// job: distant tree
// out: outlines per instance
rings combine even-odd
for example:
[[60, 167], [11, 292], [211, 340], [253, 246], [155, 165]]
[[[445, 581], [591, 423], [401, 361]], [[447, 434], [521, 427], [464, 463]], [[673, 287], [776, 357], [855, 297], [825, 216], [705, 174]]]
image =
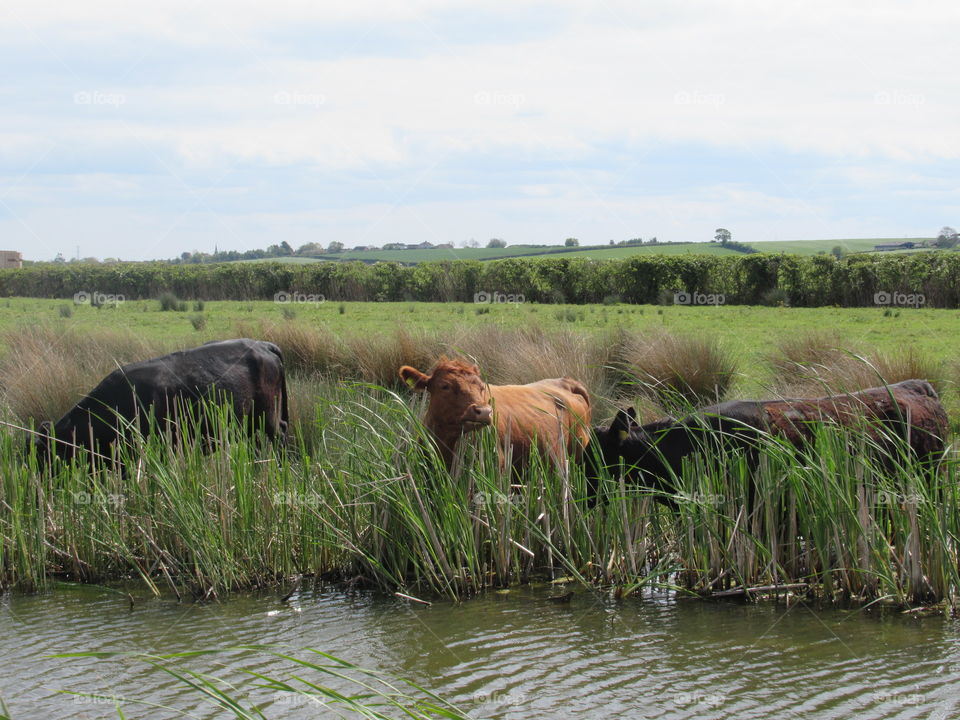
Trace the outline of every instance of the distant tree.
[[332, 241], [328, 244], [327, 251], [333, 253], [342, 252], [344, 249], [344, 244], [339, 241]]
[[656, 237], [657, 236], [653, 236], [648, 242], [649, 245], [658, 245], [659, 243]]
[[486, 248], [504, 248], [508, 245], [503, 239], [495, 238], [491, 238], [487, 244]]
[[469, 238], [471, 239], [467, 242], [465, 246], [471, 248], [477, 248], [479, 247], [479, 243], [473, 238]]
[[187, 262], [189, 261], [191, 257], [191, 253], [187, 251], [182, 252], [180, 258], [183, 262]]
[[845, 251], [841, 246], [837, 245], [832, 248], [830, 252], [835, 258], [839, 259], [845, 256]]
[[565, 247], [578, 247], [580, 243], [578, 239], [574, 238], [567, 238], [564, 243]]
[[609, 245], [612, 246], [616, 245], [615, 244], [614, 240], [612, 239], [609, 240]]
[[316, 242], [311, 242], [301, 245], [296, 251], [296, 255], [302, 255], [321, 254], [325, 251], [322, 245]]
[[732, 239], [732, 235], [728, 229], [722, 228], [718, 228], [715, 232], [715, 240], [722, 244], [726, 244], [728, 242]]
[[287, 241], [282, 241], [280, 245], [281, 254], [289, 256], [294, 254], [294, 251]]
[[58, 263], [66, 263], [66, 261], [62, 253], [57, 253], [57, 254], [54, 259], [53, 262]]
[[955, 247], [960, 239], [956, 230], [949, 226], [944, 226], [939, 232], [934, 244], [938, 247], [943, 248], [950, 248]]

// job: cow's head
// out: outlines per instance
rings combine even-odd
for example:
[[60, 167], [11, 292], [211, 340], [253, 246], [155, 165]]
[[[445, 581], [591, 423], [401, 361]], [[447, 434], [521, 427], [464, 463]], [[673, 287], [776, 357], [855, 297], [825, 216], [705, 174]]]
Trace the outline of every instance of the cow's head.
[[441, 441], [449, 444], [462, 433], [478, 429], [491, 424], [493, 411], [489, 389], [480, 376], [479, 368], [475, 365], [459, 360], [452, 360], [442, 357], [429, 376], [410, 366], [402, 366], [399, 371], [400, 376], [414, 391], [429, 392], [430, 401], [425, 420], [427, 425]]
[[[634, 409], [630, 407], [619, 411], [609, 427], [594, 427], [595, 444], [589, 446], [586, 473], [589, 494], [588, 501], [592, 507], [596, 499], [603, 467], [611, 474], [616, 474], [622, 466], [627, 483], [668, 493], [674, 492], [670, 459], [678, 455], [670, 439], [671, 430], [676, 424], [672, 418], [642, 425], [638, 424]], [[672, 500], [665, 496], [656, 496], [657, 501], [673, 506]]]
[[49, 421], [45, 421], [40, 424], [35, 432], [28, 437], [27, 442], [27, 454], [29, 454], [31, 444], [34, 446], [38, 462], [42, 465], [48, 461], [50, 456], [50, 449], [52, 444], [53, 424]]
[[619, 410], [609, 427], [596, 426], [593, 430], [594, 438], [589, 445], [587, 451], [586, 476], [591, 506], [595, 500], [603, 467], [617, 468], [631, 439], [639, 430], [634, 407]]

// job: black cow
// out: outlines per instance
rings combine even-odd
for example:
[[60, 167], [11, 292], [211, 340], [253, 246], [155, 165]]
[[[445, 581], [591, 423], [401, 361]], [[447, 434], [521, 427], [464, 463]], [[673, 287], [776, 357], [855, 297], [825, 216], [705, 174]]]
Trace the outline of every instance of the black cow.
[[758, 456], [756, 450], [762, 435], [769, 434], [800, 448], [813, 440], [815, 423], [829, 422], [849, 427], [861, 427], [880, 444], [888, 444], [887, 434], [902, 438], [920, 459], [931, 459], [942, 453], [948, 429], [948, 418], [933, 387], [924, 380], [908, 380], [899, 383], [848, 394], [808, 399], [790, 399], [770, 401], [732, 401], [704, 408], [680, 420], [666, 419], [643, 425], [638, 425], [633, 408], [620, 410], [609, 428], [594, 428], [596, 443], [591, 445], [586, 471], [590, 503], [596, 500], [601, 465], [615, 470], [622, 463], [631, 482], [666, 493], [657, 498], [671, 506], [669, 495], [676, 492], [672, 479], [680, 476], [683, 458], [706, 448], [743, 450], [750, 466], [755, 467]]
[[91, 460], [109, 458], [112, 445], [134, 428], [143, 434], [169, 429], [179, 438], [180, 421], [201, 420], [201, 432], [209, 432], [209, 418], [202, 418], [202, 406], [209, 401], [229, 404], [237, 417], [245, 418], [253, 430], [262, 426], [269, 439], [284, 439], [288, 423], [288, 409], [284, 367], [280, 349], [273, 343], [247, 339], [209, 342], [199, 347], [124, 366], [112, 372], [54, 425], [44, 421], [34, 439], [39, 460], [44, 463], [52, 453], [63, 459], [71, 459], [82, 447], [91, 453]]

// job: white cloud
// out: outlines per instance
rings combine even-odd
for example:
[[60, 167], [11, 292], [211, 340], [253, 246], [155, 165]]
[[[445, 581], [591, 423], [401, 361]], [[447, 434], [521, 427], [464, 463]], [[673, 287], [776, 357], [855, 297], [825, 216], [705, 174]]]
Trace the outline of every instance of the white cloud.
[[[686, 149], [678, 162], [696, 162], [696, 149], [725, 152], [738, 167], [761, 166], [748, 189], [730, 181], [720, 199], [708, 180], [663, 196], [635, 198], [622, 228], [656, 225], [653, 218], [682, 235], [693, 226], [670, 219], [728, 212], [754, 234], [804, 215], [827, 227], [846, 216], [855, 232], [857, 211], [828, 208], [761, 158], [802, 158], [823, 176], [890, 197], [910, 186], [942, 193], [942, 182], [923, 169], [960, 159], [960, 103], [954, 57], [960, 9], [948, 3], [843, 5], [821, 2], [791, 5], [748, 2], [651, 7], [623, 1], [587, 6], [577, 3], [391, 3], [362, 0], [345, 4], [279, 1], [272, 3], [20, 3], [0, 19], [0, 40], [6, 39], [30, 60], [0, 91], [10, 109], [0, 120], [0, 160], [12, 176], [27, 171], [54, 146], [52, 161], [70, 159], [81, 179], [70, 188], [51, 181], [65, 204], [100, 197], [105, 212], [115, 194], [136, 194], [138, 184], [118, 178], [124, 158], [160, 174], [207, 174], [202, 185], [212, 185], [238, 166], [289, 170], [283, 181], [295, 191], [307, 171], [352, 180], [362, 172], [374, 188], [394, 172], [445, 198], [419, 202], [407, 232], [415, 234], [420, 218], [463, 219], [474, 217], [470, 198], [425, 182], [435, 168], [477, 166], [474, 188], [486, 186], [487, 215], [501, 218], [519, 234], [568, 236], [576, 231], [555, 229], [551, 216], [571, 223], [570, 197], [589, 189], [573, 206], [596, 222], [622, 201], [622, 170], [668, 148]], [[30, 182], [14, 193], [19, 209], [52, 201], [29, 193]], [[343, 199], [361, 218], [377, 212], [368, 196]], [[143, 213], [160, 212], [144, 194]], [[602, 167], [612, 155], [622, 161], [622, 167]], [[93, 102], [96, 97], [123, 97], [123, 102]], [[343, 42], [324, 53], [331, 36]], [[902, 224], [915, 221], [904, 207]], [[889, 207], [879, 221], [891, 223]], [[522, 165], [524, 177], [509, 180]]]

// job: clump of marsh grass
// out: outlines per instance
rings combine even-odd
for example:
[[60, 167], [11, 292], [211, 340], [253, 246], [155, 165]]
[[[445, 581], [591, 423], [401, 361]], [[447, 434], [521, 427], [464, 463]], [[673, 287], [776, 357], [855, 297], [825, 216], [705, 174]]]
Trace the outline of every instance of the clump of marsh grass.
[[619, 383], [642, 394], [649, 393], [671, 397], [680, 396], [697, 406], [720, 401], [726, 396], [736, 377], [738, 365], [734, 355], [715, 338], [706, 336], [681, 335], [662, 330], [638, 332], [623, 331], [616, 340], [611, 355], [611, 369], [618, 377]]
[[170, 292], [165, 292], [160, 294], [157, 298], [160, 306], [160, 311], [168, 311], [185, 312], [188, 306], [186, 302], [178, 299], [174, 293]]
[[478, 364], [487, 380], [495, 384], [523, 384], [546, 378], [571, 376], [586, 384], [592, 393], [603, 394], [610, 388], [606, 374], [607, 344], [582, 333], [569, 330], [547, 332], [535, 325], [525, 328], [507, 329], [496, 326], [460, 328], [449, 341], [447, 353], [471, 358]]
[[845, 343], [835, 332], [814, 331], [784, 340], [768, 358], [774, 371], [774, 390], [784, 395], [825, 394], [855, 391], [885, 383], [894, 383], [913, 378], [929, 380], [940, 393], [944, 390], [946, 370], [942, 362], [935, 361], [911, 346], [894, 352], [861, 352]]
[[4, 401], [9, 411], [20, 420], [57, 418], [109, 373], [121, 365], [161, 354], [168, 350], [159, 342], [145, 339], [142, 335], [127, 331], [101, 329], [80, 331], [73, 328], [60, 328], [44, 325], [33, 325], [8, 330], [1, 334], [3, 351], [0, 355], [0, 385], [4, 390]]
[[385, 335], [350, 335], [345, 341], [346, 362], [351, 375], [363, 381], [391, 387], [399, 384], [398, 370], [403, 364], [426, 369], [432, 366], [442, 351], [442, 343], [438, 337], [424, 330], [399, 327], [393, 333]]
[[862, 377], [863, 362], [834, 331], [811, 331], [783, 339], [768, 359], [774, 373], [774, 389], [788, 395], [813, 394], [818, 395], [857, 389], [858, 376]]
[[892, 383], [914, 378], [928, 380], [940, 394], [946, 389], [946, 378], [947, 372], [943, 362], [935, 360], [912, 347], [907, 347], [891, 353], [876, 353], [869, 358], [876, 371], [873, 376], [881, 378], [888, 383]]
[[243, 322], [237, 325], [237, 335], [269, 341], [278, 345], [283, 353], [285, 365], [290, 373], [310, 375], [345, 375], [347, 371], [347, 357], [342, 339], [332, 333], [323, 326], [314, 327], [303, 323], [293, 322], [276, 323], [267, 321]]

